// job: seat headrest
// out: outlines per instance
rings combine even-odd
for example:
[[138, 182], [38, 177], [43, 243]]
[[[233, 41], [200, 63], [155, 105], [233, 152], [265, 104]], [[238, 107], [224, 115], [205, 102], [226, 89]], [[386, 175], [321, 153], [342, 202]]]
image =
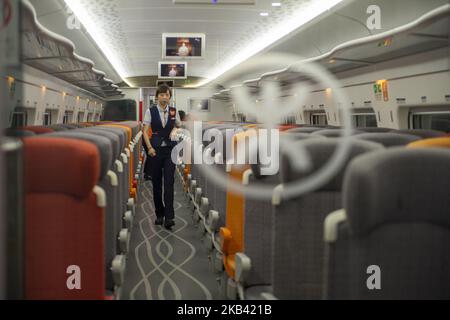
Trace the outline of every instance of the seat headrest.
[[123, 125], [114, 124], [110, 124], [106, 125], [102, 125], [98, 127], [116, 128], [119, 128], [126, 132], [127, 136], [126, 135], [127, 139], [126, 143], [128, 147], [128, 144], [131, 142], [132, 138], [132, 132], [131, 128], [128, 127]]
[[91, 143], [97, 146], [99, 154], [100, 166], [100, 173], [98, 179], [100, 182], [106, 176], [107, 172], [111, 169], [113, 161], [112, 154], [112, 145], [111, 141], [106, 138], [93, 134], [76, 131], [69, 131], [65, 132], [57, 132], [45, 135], [49, 137], [55, 137], [69, 139], [83, 140]]
[[20, 127], [16, 129], [21, 130], [29, 131], [33, 132], [38, 135], [40, 134], [44, 134], [54, 132], [54, 130], [48, 127], [40, 126], [28, 126], [24, 127]]
[[390, 223], [405, 223], [422, 222], [447, 225], [445, 226], [450, 227], [450, 217], [449, 213], [450, 203], [449, 191], [450, 187], [450, 150], [442, 149], [417, 149], [395, 148], [384, 152], [367, 154], [356, 159], [350, 164], [344, 180], [344, 203], [351, 232], [356, 235], [368, 234], [379, 226]]
[[[106, 127], [102, 126], [98, 126], [94, 129], [102, 130], [113, 133], [119, 136], [120, 142], [120, 151], [122, 152], [127, 145], [127, 133], [121, 128]], [[91, 128], [84, 128], [87, 129], [93, 129]]]
[[420, 138], [416, 136], [412, 135], [403, 134], [395, 133], [387, 132], [389, 133], [366, 133], [357, 135], [352, 138], [356, 139], [375, 142], [380, 144], [386, 147], [405, 146], [412, 142], [419, 140]]
[[100, 170], [99, 165], [99, 155], [97, 147], [91, 143], [84, 141], [50, 137], [46, 136], [24, 138], [24, 167], [25, 187], [27, 193], [60, 193], [69, 195], [75, 197], [84, 198], [90, 195], [97, 182]]
[[52, 129], [56, 132], [64, 131], [68, 131], [69, 130], [66, 126], [62, 125], [52, 125], [48, 127]]
[[309, 133], [296, 132], [292, 132], [286, 131], [288, 132], [284, 132], [280, 138], [281, 139], [286, 136], [287, 136], [286, 139], [293, 139], [299, 141], [297, 140], [314, 139], [326, 139], [326, 137], [325, 136], [317, 135], [313, 135]]
[[368, 133], [383, 133], [390, 132], [394, 131], [394, 129], [378, 127], [358, 127], [357, 130], [362, 131]]
[[[308, 172], [302, 172], [296, 168], [287, 154], [282, 154], [280, 165], [282, 183], [291, 183], [308, 177], [314, 174], [330, 161], [332, 156], [338, 149], [339, 145], [343, 139], [333, 138], [327, 139], [311, 139], [295, 142], [292, 146], [293, 149], [304, 151], [311, 161], [312, 167]], [[378, 151], [384, 149], [382, 145], [373, 142], [351, 139], [348, 142], [350, 146], [349, 152], [343, 165], [338, 172], [317, 191], [341, 191], [344, 173], [346, 168], [351, 160], [362, 154], [374, 151]]]
[[[314, 140], [322, 140], [327, 139], [326, 137], [318, 135], [312, 135], [307, 133], [295, 132], [285, 132], [281, 134], [280, 135], [280, 140], [284, 139], [285, 143], [290, 143], [298, 141], [307, 140], [311, 139]], [[268, 176], [265, 176], [261, 175], [261, 169], [265, 167], [260, 164], [259, 155], [258, 156], [258, 163], [256, 164], [252, 164], [251, 167], [253, 174], [256, 179], [264, 179]], [[268, 154], [272, 154], [270, 149]]]
[[[344, 129], [326, 129], [322, 130], [316, 131], [311, 134], [316, 135], [321, 135], [327, 137], [334, 138], [338, 138], [344, 135]], [[364, 132], [356, 130], [357, 129], [352, 129], [352, 131], [351, 135], [355, 135], [364, 133]]]
[[33, 132], [26, 130], [21, 130], [11, 128], [7, 129], [6, 129], [4, 133], [6, 135], [4, 136], [20, 138], [27, 137], [35, 136], [37, 134]]
[[299, 127], [301, 128], [296, 128], [285, 131], [288, 133], [310, 133], [323, 130], [323, 128], [311, 127]]
[[414, 129], [410, 130], [397, 130], [393, 132], [404, 134], [415, 135], [423, 139], [432, 138], [441, 137], [446, 135], [445, 132], [438, 131], [434, 130]]
[[444, 137], [440, 138], [436, 138], [421, 140], [412, 143], [407, 146], [410, 148], [450, 148], [450, 137]]
[[92, 134], [104, 137], [109, 139], [112, 145], [112, 154], [113, 160], [117, 160], [119, 157], [121, 149], [120, 148], [121, 144], [120, 143], [120, 139], [119, 135], [115, 134], [115, 133], [93, 127], [93, 128], [78, 129], [76, 132], [83, 132]]

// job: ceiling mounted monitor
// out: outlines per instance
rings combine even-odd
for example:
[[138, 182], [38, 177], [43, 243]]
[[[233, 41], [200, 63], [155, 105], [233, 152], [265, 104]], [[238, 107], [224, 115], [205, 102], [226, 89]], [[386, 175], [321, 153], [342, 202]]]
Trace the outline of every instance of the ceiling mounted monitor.
[[162, 53], [163, 59], [179, 58], [188, 59], [203, 59], [205, 54], [206, 38], [205, 34], [197, 33], [163, 33]]
[[209, 99], [193, 98], [190, 98], [189, 101], [189, 110], [193, 112], [210, 112], [210, 108], [211, 102]]
[[187, 63], [185, 62], [159, 62], [159, 69], [158, 67], [159, 72], [158, 75], [159, 79], [187, 79]]

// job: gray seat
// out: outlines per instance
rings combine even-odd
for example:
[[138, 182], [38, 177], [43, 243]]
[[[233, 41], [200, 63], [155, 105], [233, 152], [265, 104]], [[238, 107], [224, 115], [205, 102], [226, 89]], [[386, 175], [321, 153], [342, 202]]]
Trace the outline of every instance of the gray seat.
[[297, 128], [291, 129], [286, 131], [286, 133], [312, 133], [314, 132], [323, 130], [323, 128], [315, 127], [299, 127], [301, 128]]
[[297, 171], [286, 155], [282, 157], [280, 180], [282, 185], [274, 190], [273, 209], [273, 257], [272, 261], [273, 283], [273, 294], [280, 299], [318, 299], [322, 298], [323, 278], [323, 221], [329, 213], [342, 207], [341, 192], [344, 173], [349, 162], [360, 155], [365, 153], [383, 150], [382, 146], [376, 143], [350, 139], [350, 150], [341, 169], [328, 181], [324, 181], [322, 186], [308, 193], [288, 199], [284, 195], [283, 186], [290, 184], [307, 177], [321, 168], [328, 162], [336, 150], [341, 139], [330, 139], [323, 140], [308, 140], [297, 142], [292, 148], [305, 148], [310, 155], [313, 165], [311, 171], [306, 173]]
[[317, 135], [313, 135], [308, 133], [294, 132], [285, 132], [287, 133], [283, 135], [280, 135], [280, 139], [287, 135], [289, 139], [301, 140], [310, 139], [322, 139], [326, 138], [325, 136]]
[[31, 137], [36, 135], [34, 132], [26, 130], [15, 129], [13, 128], [8, 128], [10, 129], [6, 129], [4, 133], [6, 135], [4, 136], [11, 137], [20, 138]]
[[357, 130], [362, 131], [368, 133], [385, 133], [389, 132], [394, 131], [394, 129], [378, 127], [358, 127]]
[[[124, 211], [124, 205], [126, 201], [125, 196], [123, 193], [124, 188], [120, 185], [126, 182], [124, 180], [123, 164], [116, 163], [116, 161], [120, 161], [120, 137], [115, 133], [96, 127], [92, 127], [90, 128], [80, 129], [75, 132], [84, 132], [104, 137], [109, 139], [112, 145], [112, 163], [111, 170], [117, 175], [117, 188], [113, 188], [115, 192], [112, 198], [108, 201], [114, 213], [115, 219], [115, 227], [114, 232], [118, 238], [123, 227], [129, 229], [129, 225], [124, 224], [124, 219], [132, 219], [132, 217], [126, 216], [126, 211]], [[121, 252], [120, 244], [117, 240], [117, 252]], [[130, 224], [133, 221], [129, 221]]]
[[109, 173], [112, 167], [113, 161], [113, 150], [111, 141], [107, 138], [94, 134], [76, 131], [66, 131], [47, 134], [44, 136], [81, 140], [87, 141], [97, 146], [100, 157], [100, 170], [98, 180], [98, 184], [106, 193], [105, 224], [105, 279], [106, 289], [113, 291], [115, 290], [115, 285], [113, 273], [111, 271], [114, 259], [121, 259], [120, 257], [116, 257], [117, 253], [116, 248], [116, 240], [117, 238], [115, 233], [116, 227], [116, 218], [114, 203], [113, 199], [116, 192], [117, 185], [115, 185], [114, 180]]
[[121, 160], [123, 165], [124, 175], [124, 184], [120, 183], [121, 187], [121, 193], [124, 194], [125, 203], [122, 204], [123, 207], [121, 211], [124, 212], [127, 210], [127, 204], [129, 197], [130, 193], [130, 189], [129, 178], [130, 172], [129, 168], [130, 164], [130, 158], [125, 151], [125, 150], [129, 148], [128, 144], [128, 136], [127, 132], [124, 128], [118, 127], [98, 126], [94, 128], [100, 128], [103, 130], [119, 134], [120, 139], [121, 143]]
[[[244, 254], [251, 260], [251, 269], [242, 277], [234, 279], [243, 290], [240, 294], [242, 299], [251, 300], [257, 300], [262, 299], [261, 294], [265, 292], [272, 292], [271, 286], [272, 282], [272, 266], [271, 251], [273, 238], [272, 225], [273, 227], [272, 203], [271, 199], [263, 200], [246, 197], [244, 207]], [[248, 185], [251, 189], [260, 185], [265, 186], [269, 185], [274, 186], [278, 184], [279, 179], [279, 175], [269, 176], [262, 176], [258, 174], [259, 169], [257, 165], [252, 166], [252, 173], [248, 179]], [[242, 258], [242, 253], [237, 253], [237, 259]]]
[[0, 262], [4, 268], [6, 274], [4, 288], [0, 282], [1, 289], [4, 289], [5, 298], [14, 300], [25, 299], [25, 216], [24, 207], [25, 203], [24, 198], [23, 163], [23, 146], [20, 140], [9, 138], [0, 138], [0, 170], [4, 169], [5, 176], [2, 176], [2, 185], [7, 186], [4, 190], [0, 185], [0, 198], [4, 197], [5, 205], [3, 208], [0, 201], [0, 214], [2, 226], [7, 226], [5, 232], [1, 232], [1, 237], [0, 242], [5, 245], [1, 252], [6, 256], [0, 256]]
[[445, 149], [402, 149], [396, 148], [377, 154], [369, 154], [361, 157], [352, 162], [346, 174], [343, 192], [344, 209], [330, 214], [325, 222], [326, 260], [326, 286], [325, 299], [450, 299], [450, 217], [449, 213], [450, 203], [450, 151]]
[[381, 144], [386, 148], [390, 147], [405, 146], [415, 141], [419, 140], [421, 139], [417, 136], [398, 133], [388, 132], [386, 133], [370, 133], [360, 134], [353, 137], [355, 139], [375, 142]]
[[68, 131], [69, 129], [63, 125], [62, 125], [56, 124], [58, 125], [52, 125], [47, 127], [49, 128], [55, 131], [55, 132], [59, 132]]
[[[244, 251], [237, 254], [237, 259], [241, 261], [248, 258], [251, 263], [251, 269], [245, 271], [245, 275], [239, 272], [239, 277], [234, 279], [241, 291], [240, 293], [242, 299], [253, 300], [263, 299], [262, 295], [266, 292], [272, 292], [271, 286], [272, 282], [272, 259], [271, 252], [273, 236], [272, 228], [273, 224], [273, 217], [272, 212], [273, 208], [271, 199], [262, 200], [249, 197], [245, 197], [244, 210]], [[251, 166], [252, 173], [244, 179], [244, 183], [247, 183], [250, 188], [261, 186], [265, 187], [270, 186], [275, 187], [279, 182], [279, 174], [268, 176], [264, 176], [260, 174], [261, 166], [258, 164]], [[310, 139], [315, 140], [326, 140], [326, 138], [318, 135], [314, 136], [310, 134], [293, 132], [295, 133], [288, 133], [290, 140], [299, 141]]]
[[140, 158], [139, 151], [139, 141], [135, 141], [139, 132], [141, 129], [140, 124], [137, 122], [131, 121], [127, 121], [125, 122], [121, 122], [118, 124], [123, 125], [124, 125], [130, 128], [131, 128], [132, 132], [131, 142], [133, 145], [133, 156], [134, 162], [131, 164], [133, 168], [133, 180], [135, 177], [136, 172], [137, 174], [137, 170], [139, 162], [139, 156]]
[[[321, 130], [313, 132], [312, 135], [320, 135], [331, 138], [338, 138], [344, 135], [344, 129], [323, 129], [325, 130]], [[363, 131], [359, 131], [355, 129], [352, 129], [352, 136], [364, 133]]]
[[119, 161], [115, 161], [116, 166], [115, 167], [118, 171], [123, 170], [118, 174], [119, 182], [119, 191], [120, 195], [119, 199], [120, 205], [118, 206], [120, 215], [126, 218], [126, 221], [122, 221], [121, 225], [127, 229], [121, 229], [119, 241], [120, 248], [119, 252], [128, 253], [130, 238], [130, 230], [128, 230], [130, 219], [129, 220], [131, 210], [133, 217], [134, 215], [132, 206], [129, 202], [130, 187], [129, 182], [129, 159], [125, 152], [125, 148], [128, 148], [127, 143], [128, 139], [125, 129], [118, 127], [96, 126], [98, 127], [86, 128], [80, 130], [102, 130], [106, 132], [112, 133], [119, 137], [119, 141], [120, 145], [119, 150], [120, 150]]
[[[208, 209], [205, 216], [204, 223], [204, 228], [206, 235], [204, 238], [204, 243], [207, 249], [211, 252], [214, 270], [216, 272], [223, 272], [223, 261], [221, 251], [220, 239], [219, 234], [220, 228], [225, 226], [226, 217], [227, 195], [227, 190], [218, 185], [214, 182], [211, 181], [207, 183], [208, 193]], [[223, 164], [214, 164], [214, 170], [224, 178], [227, 176], [226, 168], [227, 154], [227, 146], [226, 129], [235, 129], [237, 126], [222, 126], [218, 129], [223, 136], [223, 154], [213, 154], [218, 159], [222, 159]]]
[[[9, 255], [3, 248], [0, 252], [0, 264], [1, 262], [0, 271], [0, 299], [5, 300], [8, 298], [7, 293], [7, 271], [6, 271], [9, 261], [8, 257]], [[0, 221], [1, 225], [7, 225], [7, 219], [4, 208], [6, 207], [6, 203], [5, 199], [6, 197], [5, 193], [4, 183], [0, 183]], [[4, 141], [0, 140], [0, 166], [1, 170], [4, 170], [4, 159], [3, 142]], [[4, 231], [0, 235], [0, 243], [4, 243], [8, 240]], [[0, 131], [0, 139], [2, 139], [2, 134]]]
[[403, 134], [415, 135], [423, 139], [434, 138], [445, 136], [447, 134], [444, 132], [434, 130], [416, 129], [413, 129], [409, 130], [397, 130], [393, 132]]

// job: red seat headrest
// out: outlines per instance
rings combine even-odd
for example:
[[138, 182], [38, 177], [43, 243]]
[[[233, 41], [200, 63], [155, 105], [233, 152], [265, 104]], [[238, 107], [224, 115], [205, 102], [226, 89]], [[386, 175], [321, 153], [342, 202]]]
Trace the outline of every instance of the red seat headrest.
[[24, 130], [34, 132], [34, 133], [40, 135], [38, 134], [43, 134], [50, 133], [54, 132], [54, 130], [48, 127], [40, 126], [29, 126], [25, 127], [17, 128], [20, 130]]

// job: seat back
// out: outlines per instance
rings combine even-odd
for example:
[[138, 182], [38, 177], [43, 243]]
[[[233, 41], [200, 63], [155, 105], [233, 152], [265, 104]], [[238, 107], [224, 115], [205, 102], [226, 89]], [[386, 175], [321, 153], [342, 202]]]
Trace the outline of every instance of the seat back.
[[97, 185], [103, 189], [106, 196], [105, 219], [105, 226], [104, 230], [105, 240], [105, 280], [106, 288], [110, 290], [114, 288], [113, 278], [110, 269], [113, 260], [117, 252], [117, 238], [118, 232], [115, 231], [121, 229], [121, 220], [118, 221], [117, 217], [120, 216], [118, 209], [115, 205], [114, 198], [117, 194], [118, 186], [109, 173], [113, 168], [113, 149], [111, 140], [107, 138], [91, 133], [76, 131], [67, 131], [63, 132], [57, 132], [45, 135], [45, 136], [62, 138], [67, 139], [72, 139], [89, 142], [95, 145], [98, 149], [100, 160], [100, 173], [98, 178]]
[[[330, 212], [342, 208], [341, 192], [342, 188], [342, 182], [345, 170], [351, 160], [364, 153], [382, 150], [382, 146], [376, 143], [351, 139], [348, 143], [350, 144], [350, 149], [342, 167], [338, 170], [332, 178], [323, 182], [321, 186], [311, 192], [289, 199], [284, 198], [281, 192], [281, 203], [274, 203], [274, 220], [273, 275], [273, 292], [276, 297], [282, 299], [318, 299], [322, 297], [323, 279], [323, 223], [325, 218]], [[313, 167], [307, 172], [298, 171], [287, 155], [282, 155], [280, 177], [281, 183], [285, 186], [299, 181], [310, 176], [325, 165], [336, 151], [342, 140], [330, 138], [323, 140], [307, 140], [296, 142], [292, 147], [308, 153]]]
[[120, 203], [119, 210], [122, 214], [126, 212], [126, 208], [127, 202], [129, 198], [129, 166], [129, 162], [127, 156], [126, 158], [125, 149], [127, 146], [127, 133], [125, 128], [119, 128], [99, 126], [92, 128], [83, 128], [86, 130], [101, 130], [112, 133], [118, 136], [120, 144], [119, 151], [119, 161], [118, 165], [122, 166], [123, 172], [119, 174]]
[[88, 133], [106, 138], [111, 142], [112, 148], [112, 162], [110, 170], [117, 176], [117, 187], [113, 187], [112, 193], [112, 197], [108, 197], [107, 211], [110, 211], [114, 213], [114, 233], [117, 238], [122, 228], [126, 202], [129, 199], [124, 197], [126, 197], [125, 188], [121, 185], [125, 183], [125, 178], [123, 170], [123, 165], [119, 165], [115, 162], [121, 161], [120, 157], [121, 149], [120, 138], [118, 134], [114, 132], [108, 131], [102, 128], [93, 127], [75, 131], [78, 132]]
[[34, 132], [36, 135], [48, 133], [54, 132], [54, 130], [48, 127], [40, 126], [28, 126], [24, 127], [17, 128], [18, 130], [22, 130]]
[[[220, 232], [222, 249], [224, 256], [224, 264], [226, 272], [230, 278], [234, 278], [235, 271], [234, 264], [234, 255], [238, 252], [243, 252], [244, 224], [244, 196], [241, 192], [237, 192], [233, 187], [229, 187], [226, 192], [226, 216], [225, 227], [221, 228]], [[243, 175], [246, 170], [250, 169], [250, 161], [249, 156], [252, 150], [250, 150], [252, 140], [256, 142], [256, 149], [258, 141], [256, 130], [249, 130], [241, 133], [237, 133], [233, 138], [232, 157], [234, 164], [229, 166], [228, 179], [236, 182], [242, 184]], [[238, 159], [240, 151], [245, 157]], [[243, 163], [238, 163], [243, 159]]]
[[[338, 138], [344, 135], [344, 129], [324, 129], [322, 130], [316, 131], [311, 134], [316, 135], [320, 135], [331, 138]], [[355, 130], [357, 129], [352, 129], [352, 133], [351, 134], [352, 136], [364, 133], [363, 131]]]
[[312, 133], [314, 132], [323, 130], [323, 128], [315, 127], [301, 127], [297, 128], [294, 128], [287, 131], [285, 132], [290, 133]]
[[[4, 300], [7, 299], [7, 274], [6, 270], [9, 262], [8, 257], [9, 255], [6, 250], [5, 246], [0, 246], [0, 299]], [[0, 179], [0, 225], [6, 225], [7, 221], [6, 210], [6, 202], [5, 198], [6, 182]], [[0, 168], [2, 176], [3, 176], [5, 168], [4, 165], [4, 161], [3, 140], [0, 140]], [[5, 243], [7, 240], [5, 232], [0, 232], [0, 243]], [[0, 139], [3, 139], [1, 131], [0, 133]]]
[[12, 128], [5, 130], [5, 136], [10, 137], [14, 137], [21, 138], [34, 136], [36, 135], [34, 132], [26, 130], [21, 130], [13, 128]]
[[[330, 225], [328, 231], [337, 230], [337, 236], [328, 240], [327, 271], [327, 298], [334, 299], [450, 299], [450, 254], [450, 217], [449, 213], [450, 201], [448, 194], [450, 187], [450, 150], [442, 149], [393, 149], [377, 154], [369, 154], [356, 159], [350, 166], [345, 178], [344, 189], [344, 200], [345, 216], [338, 225]], [[377, 285], [381, 280], [381, 289], [377, 290]], [[372, 271], [367, 270], [371, 265]], [[369, 289], [369, 285], [376, 286]]]
[[55, 124], [57, 125], [52, 125], [48, 127], [56, 132], [64, 131], [68, 131], [70, 129], [68, 128], [64, 125], [63, 125]]
[[[23, 145], [19, 139], [3, 138], [0, 142], [0, 151], [4, 156], [4, 162], [0, 162], [0, 169], [4, 175], [2, 173], [2, 182], [8, 187], [4, 189], [0, 185], [0, 189], [1, 196], [5, 195], [5, 207], [0, 207], [2, 219], [2, 226], [6, 226], [5, 231], [6, 238], [0, 242], [7, 245], [2, 246], [7, 258], [7, 261], [1, 254], [0, 259], [1, 263], [6, 262], [5, 269], [7, 277], [3, 278], [6, 284], [4, 293], [7, 299], [11, 299], [16, 300], [25, 298], [24, 257], [25, 253], [24, 248], [24, 202], [23, 165]], [[1, 190], [5, 190], [4, 195]]]
[[[244, 240], [243, 251], [251, 260], [251, 271], [245, 281], [245, 286], [249, 288], [256, 286], [269, 286], [273, 283], [272, 274], [273, 222], [274, 218], [272, 212], [273, 208], [272, 199], [256, 199], [246, 196], [244, 200]], [[260, 173], [260, 164], [252, 165], [252, 173], [248, 179], [248, 184], [250, 188], [265, 187], [270, 186], [274, 187], [279, 184], [280, 179], [279, 174], [268, 176], [262, 176]], [[280, 140], [287, 134], [291, 142], [309, 139], [322, 140], [328, 139], [326, 137], [298, 132], [289, 132], [289, 131], [280, 136]]]
[[394, 131], [394, 129], [378, 127], [358, 127], [357, 130], [362, 131], [368, 133], [385, 133], [389, 132]]
[[450, 137], [443, 137], [439, 138], [434, 138], [416, 141], [409, 144], [408, 147], [411, 148], [450, 148]]
[[137, 194], [136, 189], [133, 185], [134, 175], [134, 155], [129, 148], [133, 138], [132, 135], [132, 129], [127, 126], [123, 125], [115, 124], [110, 124], [106, 125], [102, 125], [99, 127], [115, 128], [119, 128], [124, 129], [127, 135], [127, 138], [125, 150], [129, 149], [128, 150], [127, 153], [129, 153], [127, 171], [127, 176], [129, 192], [129, 197], [132, 198], [136, 198]]
[[418, 129], [412, 129], [408, 130], [395, 130], [394, 132], [398, 133], [403, 134], [415, 135], [423, 139], [432, 138], [442, 137], [446, 135], [446, 133], [444, 132], [434, 130]]
[[[104, 196], [94, 188], [100, 174], [100, 162], [98, 148], [91, 143], [70, 139], [47, 137], [24, 138], [24, 172], [26, 191], [26, 298], [31, 299], [103, 299], [105, 287], [104, 246]], [[72, 285], [77, 285], [75, 280], [69, 278], [71, 274], [75, 277], [81, 271], [81, 289], [73, 289]]]

